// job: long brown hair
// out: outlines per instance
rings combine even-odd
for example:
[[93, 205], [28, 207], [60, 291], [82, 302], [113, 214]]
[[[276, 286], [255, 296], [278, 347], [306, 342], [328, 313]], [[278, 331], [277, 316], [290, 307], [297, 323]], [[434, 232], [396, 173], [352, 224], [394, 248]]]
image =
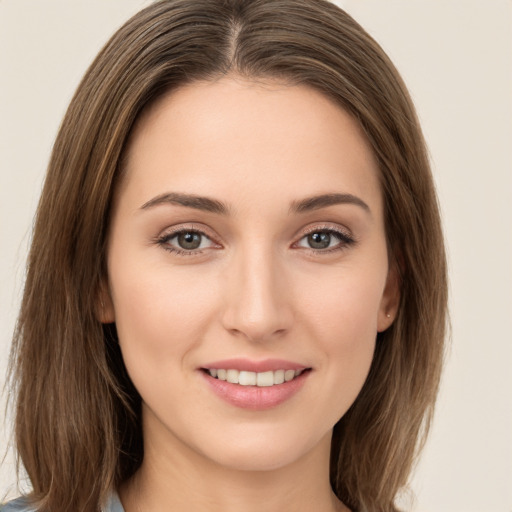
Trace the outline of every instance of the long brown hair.
[[385, 223], [390, 254], [400, 270], [401, 298], [397, 319], [387, 331], [379, 334], [370, 374], [355, 403], [334, 428], [331, 461], [331, 484], [337, 496], [355, 511], [394, 511], [397, 492], [404, 486], [430, 423], [442, 366], [447, 302], [446, 264], [438, 207], [424, 142], [412, 102], [396, 70], [378, 44], [344, 11], [324, 0], [160, 0], [135, 15], [109, 41], [88, 70], [72, 100], [57, 136], [36, 218], [21, 311], [13, 343], [11, 381], [14, 393], [16, 446], [33, 487], [31, 498], [40, 511], [61, 510], [97, 511], [112, 486], [117, 486], [137, 470], [143, 457], [139, 396], [127, 376], [116, 341], [115, 325], [102, 326], [97, 317], [98, 295], [106, 273], [105, 257], [111, 199], [122, 167], [122, 158], [127, 139], [140, 113], [160, 95], [184, 84], [234, 73], [250, 79], [280, 78], [284, 83], [309, 85], [334, 100], [360, 123], [378, 161], [385, 208]]

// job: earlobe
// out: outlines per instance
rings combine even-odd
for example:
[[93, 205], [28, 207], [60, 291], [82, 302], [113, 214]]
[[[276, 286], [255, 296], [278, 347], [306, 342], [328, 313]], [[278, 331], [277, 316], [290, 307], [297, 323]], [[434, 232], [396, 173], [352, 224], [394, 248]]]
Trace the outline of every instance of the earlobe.
[[393, 263], [389, 269], [385, 287], [382, 298], [379, 310], [377, 322], [377, 331], [382, 332], [389, 328], [395, 319], [398, 309], [400, 298], [400, 281], [398, 269], [396, 263]]
[[113, 304], [110, 292], [106, 283], [102, 283], [99, 290], [97, 295], [96, 308], [96, 316], [99, 322], [106, 324], [115, 323], [115, 313]]

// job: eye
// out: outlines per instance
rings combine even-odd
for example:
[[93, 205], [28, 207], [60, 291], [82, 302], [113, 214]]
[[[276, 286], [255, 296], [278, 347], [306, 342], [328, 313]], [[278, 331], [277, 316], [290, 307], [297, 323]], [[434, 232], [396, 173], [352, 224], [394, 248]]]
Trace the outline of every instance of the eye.
[[342, 249], [355, 242], [351, 236], [343, 232], [332, 229], [317, 229], [310, 232], [299, 240], [297, 244], [298, 247], [302, 247], [316, 251], [326, 252], [330, 252], [331, 250]]
[[158, 244], [168, 251], [184, 255], [196, 253], [200, 253], [204, 249], [210, 248], [216, 245], [205, 233], [197, 230], [187, 229], [176, 231], [164, 235], [157, 240]]

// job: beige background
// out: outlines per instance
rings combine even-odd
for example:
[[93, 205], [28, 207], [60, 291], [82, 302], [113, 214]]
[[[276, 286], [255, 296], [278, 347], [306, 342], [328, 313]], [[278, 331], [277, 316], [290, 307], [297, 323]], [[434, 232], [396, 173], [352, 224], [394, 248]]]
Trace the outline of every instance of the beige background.
[[[508, 0], [341, 0], [337, 3], [346, 9], [382, 44], [402, 73], [415, 99], [429, 144], [444, 217], [450, 259], [453, 344], [445, 374], [434, 431], [411, 484], [416, 498], [413, 504], [406, 500], [406, 509], [418, 512], [512, 512], [512, 165], [512, 2]], [[0, 0], [0, 384], [3, 384], [8, 348], [21, 292], [25, 259], [32, 219], [53, 139], [70, 97], [86, 67], [108, 37], [127, 17], [149, 2], [141, 0]], [[11, 453], [0, 467], [0, 498], [17, 494]], [[0, 430], [0, 458], [9, 440], [7, 430]]]

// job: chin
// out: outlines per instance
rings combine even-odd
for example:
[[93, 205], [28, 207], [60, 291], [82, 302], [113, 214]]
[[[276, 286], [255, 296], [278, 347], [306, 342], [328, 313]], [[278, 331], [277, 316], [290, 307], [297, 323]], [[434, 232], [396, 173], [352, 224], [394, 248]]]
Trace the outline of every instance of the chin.
[[257, 452], [242, 450], [229, 456], [224, 456], [217, 459], [219, 465], [227, 469], [239, 471], [255, 472], [274, 471], [290, 465], [300, 458], [300, 455], [296, 453], [285, 452], [282, 450], [270, 450], [267, 448], [263, 454], [261, 449]]
[[264, 434], [257, 436], [247, 436], [243, 439], [230, 441], [218, 449], [222, 445], [217, 445], [212, 451], [211, 446], [204, 455], [215, 463], [227, 469], [242, 471], [272, 471], [289, 466], [302, 459], [312, 456], [315, 452], [323, 447], [330, 450], [331, 431], [324, 436], [326, 442], [316, 439], [305, 439], [301, 436], [275, 436]]

